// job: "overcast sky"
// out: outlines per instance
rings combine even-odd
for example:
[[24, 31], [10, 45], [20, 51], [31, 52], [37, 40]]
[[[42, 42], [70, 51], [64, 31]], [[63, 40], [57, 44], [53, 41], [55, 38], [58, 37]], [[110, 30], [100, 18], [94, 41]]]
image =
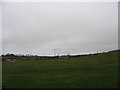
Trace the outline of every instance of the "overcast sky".
[[3, 12], [2, 10], [3, 16], [3, 22], [2, 45], [3, 43], [2, 50], [3, 48], [2, 53], [4, 54], [8, 53], [21, 54], [27, 54], [48, 55], [54, 55], [53, 50], [53, 49], [57, 49], [56, 53], [59, 54], [76, 54], [87, 53], [96, 52], [109, 51], [118, 49], [118, 3], [116, 2], [78, 2], [70, 2], [63, 3], [61, 2], [56, 3], [54, 2], [39, 2], [33, 3], [35, 2], [28, 3], [30, 2], [5, 2], [1, 5], [3, 5]]

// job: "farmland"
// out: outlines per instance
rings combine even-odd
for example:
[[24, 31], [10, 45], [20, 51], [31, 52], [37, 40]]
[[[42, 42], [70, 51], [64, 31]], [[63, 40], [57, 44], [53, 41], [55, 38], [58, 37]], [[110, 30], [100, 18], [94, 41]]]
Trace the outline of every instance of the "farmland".
[[13, 62], [6, 62], [8, 61], [2, 62], [3, 73], [2, 80], [3, 89], [4, 88], [117, 88], [118, 86], [118, 51], [116, 50], [117, 51], [112, 51], [107, 53], [103, 53], [101, 54], [88, 56], [78, 57], [66, 58], [62, 59], [44, 60], [21, 60], [17, 60]]

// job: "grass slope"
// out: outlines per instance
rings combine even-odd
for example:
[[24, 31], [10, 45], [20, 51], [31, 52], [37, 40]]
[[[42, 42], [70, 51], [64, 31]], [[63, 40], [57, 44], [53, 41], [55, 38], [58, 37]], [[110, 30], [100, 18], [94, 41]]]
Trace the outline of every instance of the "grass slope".
[[100, 54], [98, 55], [87, 56], [75, 58], [54, 60], [40, 60], [22, 61], [8, 62], [4, 62], [2, 63], [3, 67], [3, 88], [117, 88], [118, 82], [118, 51], [112, 51], [112, 52]]

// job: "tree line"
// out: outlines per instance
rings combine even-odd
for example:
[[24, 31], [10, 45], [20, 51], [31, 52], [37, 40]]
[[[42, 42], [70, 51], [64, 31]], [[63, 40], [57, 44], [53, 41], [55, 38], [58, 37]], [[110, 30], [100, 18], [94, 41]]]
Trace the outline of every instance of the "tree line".
[[0, 56], [2, 56], [2, 61], [10, 61], [14, 60], [12, 61], [19, 60], [28, 60], [26, 61], [31, 60], [44, 60], [57, 59], [71, 58], [86, 56], [97, 55], [101, 53], [88, 54], [80, 55], [73, 55], [67, 54], [69, 55], [55, 56], [41, 56], [35, 55], [25, 54], [27, 55], [19, 54], [12, 54], [8, 53]]

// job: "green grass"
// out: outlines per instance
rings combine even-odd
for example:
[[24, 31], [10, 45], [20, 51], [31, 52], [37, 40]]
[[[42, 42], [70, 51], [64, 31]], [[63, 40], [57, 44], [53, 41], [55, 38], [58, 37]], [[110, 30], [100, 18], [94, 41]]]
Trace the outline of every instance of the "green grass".
[[22, 61], [8, 62], [4, 62], [2, 63], [3, 69], [3, 88], [118, 88], [118, 51], [113, 51], [111, 52], [98, 55], [87, 56], [76, 58], [65, 59], [47, 60], [38, 60]]

